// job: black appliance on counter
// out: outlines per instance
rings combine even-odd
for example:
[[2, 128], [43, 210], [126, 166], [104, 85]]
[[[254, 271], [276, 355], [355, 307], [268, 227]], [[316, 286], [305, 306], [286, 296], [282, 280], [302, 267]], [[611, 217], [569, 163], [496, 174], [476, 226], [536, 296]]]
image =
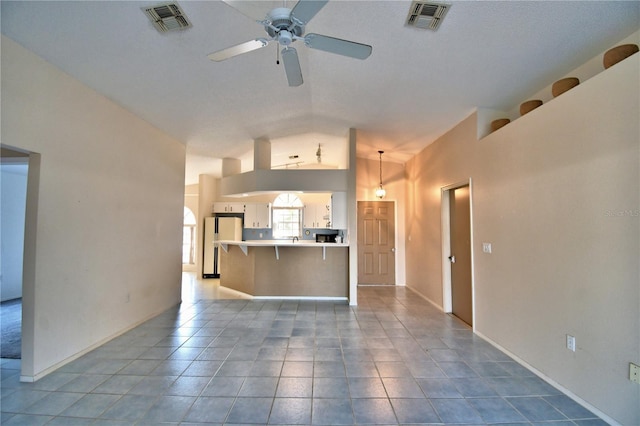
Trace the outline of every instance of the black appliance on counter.
[[338, 232], [337, 231], [333, 233], [316, 233], [316, 242], [323, 243], [335, 243], [336, 241], [336, 237], [338, 236]]

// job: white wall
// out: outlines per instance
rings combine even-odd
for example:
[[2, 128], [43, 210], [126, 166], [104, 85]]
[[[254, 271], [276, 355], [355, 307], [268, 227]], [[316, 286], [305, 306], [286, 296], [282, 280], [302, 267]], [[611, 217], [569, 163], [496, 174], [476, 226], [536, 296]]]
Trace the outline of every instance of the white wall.
[[0, 301], [5, 301], [22, 297], [22, 275], [26, 197], [28, 164], [23, 160], [19, 163], [0, 163], [0, 183], [1, 187], [0, 214], [1, 221], [0, 234], [1, 240], [0, 269]]
[[179, 303], [181, 284], [181, 251], [184, 185], [185, 146], [3, 36], [2, 41], [2, 143], [39, 154], [32, 174], [39, 177], [37, 187], [28, 189], [36, 200], [27, 202], [27, 227], [25, 260], [22, 376], [24, 380], [36, 379], [98, 344]]
[[[629, 362], [640, 363], [640, 269], [640, 129], [637, 122], [640, 115], [640, 55], [636, 55], [591, 78], [478, 142], [475, 113], [407, 163], [408, 185], [407, 232], [414, 237], [407, 244], [407, 284], [442, 307], [442, 264], [440, 212], [440, 188], [473, 177], [473, 218], [475, 293], [475, 331], [509, 352], [612, 420], [626, 425], [640, 425], [640, 386], [629, 381]], [[565, 334], [576, 336], [577, 350], [573, 353], [565, 348]], [[482, 242], [492, 242], [493, 254], [482, 253]]]

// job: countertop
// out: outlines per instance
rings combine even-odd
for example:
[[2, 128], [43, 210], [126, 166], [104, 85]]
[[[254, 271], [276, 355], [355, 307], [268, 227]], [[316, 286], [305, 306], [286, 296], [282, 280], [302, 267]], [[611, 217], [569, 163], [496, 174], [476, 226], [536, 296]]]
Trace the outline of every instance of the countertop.
[[309, 240], [301, 240], [293, 242], [293, 241], [289, 239], [287, 240], [253, 240], [243, 241], [221, 240], [217, 241], [218, 244], [223, 245], [233, 245], [249, 247], [259, 247], [263, 246], [268, 247], [280, 247], [284, 246], [291, 247], [347, 247], [349, 246], [348, 242], [338, 243], [322, 243]]

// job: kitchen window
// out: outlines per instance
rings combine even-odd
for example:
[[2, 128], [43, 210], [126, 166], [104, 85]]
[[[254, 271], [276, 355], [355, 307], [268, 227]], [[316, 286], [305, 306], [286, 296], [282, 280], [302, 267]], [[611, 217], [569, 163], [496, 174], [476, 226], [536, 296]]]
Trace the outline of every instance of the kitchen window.
[[302, 213], [304, 205], [300, 199], [295, 194], [287, 193], [282, 193], [274, 200], [272, 210], [272, 221], [273, 225], [272, 230], [274, 239], [288, 239], [296, 237], [300, 238], [302, 235]]

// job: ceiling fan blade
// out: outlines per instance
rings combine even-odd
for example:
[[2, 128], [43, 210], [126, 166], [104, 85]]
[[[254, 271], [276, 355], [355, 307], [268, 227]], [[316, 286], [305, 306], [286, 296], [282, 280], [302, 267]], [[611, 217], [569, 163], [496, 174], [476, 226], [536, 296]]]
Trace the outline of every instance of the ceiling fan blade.
[[289, 86], [293, 87], [300, 86], [303, 82], [300, 65], [298, 57], [297, 52], [294, 48], [289, 47], [282, 50], [281, 52], [285, 70], [288, 81]]
[[223, 61], [232, 57], [259, 49], [268, 45], [269, 41], [263, 38], [259, 38], [243, 43], [209, 54], [208, 57], [210, 60], [218, 62]]
[[317, 34], [309, 33], [304, 38], [305, 45], [311, 48], [320, 50], [345, 56], [360, 59], [365, 59], [371, 55], [372, 47], [368, 45]]
[[307, 24], [328, 2], [328, 0], [299, 0], [297, 4], [294, 7], [291, 12], [291, 16], [300, 21], [304, 24]]

